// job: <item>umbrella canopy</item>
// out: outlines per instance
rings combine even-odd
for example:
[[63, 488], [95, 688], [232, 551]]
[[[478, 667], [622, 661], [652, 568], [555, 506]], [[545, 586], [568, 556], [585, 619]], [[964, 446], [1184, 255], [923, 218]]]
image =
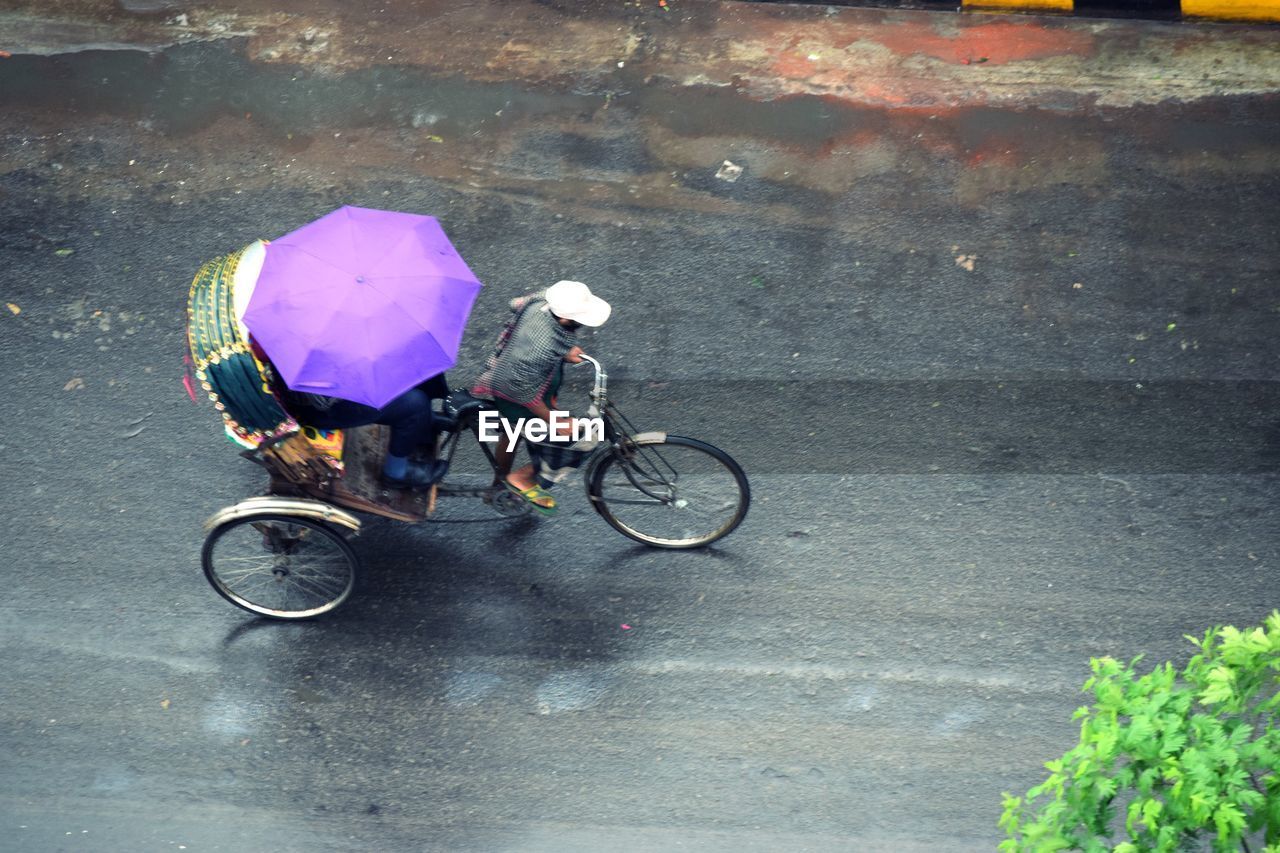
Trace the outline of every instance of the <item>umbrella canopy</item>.
[[437, 219], [428, 216], [345, 206], [267, 245], [265, 259], [242, 320], [290, 389], [351, 400], [379, 408], [406, 390], [454, 365], [465, 324], [481, 285], [449, 241]]

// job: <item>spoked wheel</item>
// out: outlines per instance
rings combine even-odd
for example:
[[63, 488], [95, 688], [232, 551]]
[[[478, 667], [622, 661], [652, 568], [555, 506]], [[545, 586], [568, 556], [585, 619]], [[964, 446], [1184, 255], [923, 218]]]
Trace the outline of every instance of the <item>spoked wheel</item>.
[[590, 475], [587, 492], [594, 506], [610, 525], [632, 539], [652, 546], [678, 549], [699, 547], [718, 540], [734, 530], [745, 517], [751, 498], [746, 474], [728, 454], [713, 446], [694, 439], [668, 435], [663, 438], [638, 439], [626, 450], [605, 456]]
[[358, 559], [342, 536], [326, 524], [305, 518], [283, 515], [261, 515], [232, 520], [217, 527], [206, 538], [202, 552], [202, 563], [206, 577], [217, 592], [233, 604], [256, 614], [279, 619], [302, 619], [330, 612], [345, 602], [354, 589]]

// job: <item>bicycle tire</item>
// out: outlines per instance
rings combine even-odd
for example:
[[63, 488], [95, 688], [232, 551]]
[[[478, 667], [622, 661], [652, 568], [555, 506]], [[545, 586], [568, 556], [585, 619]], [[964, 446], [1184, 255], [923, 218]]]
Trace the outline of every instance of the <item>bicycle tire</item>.
[[[264, 617], [283, 620], [308, 619], [331, 612], [349, 599], [355, 587], [359, 560], [345, 538], [331, 526], [320, 521], [284, 514], [263, 514], [234, 519], [215, 527], [204, 540], [201, 557], [205, 577], [217, 593], [235, 606]], [[318, 552], [314, 556], [325, 573], [314, 570], [309, 573], [298, 558], [305, 559], [313, 555], [297, 552], [299, 544], [308, 539], [309, 552], [330, 549], [327, 564], [322, 563], [326, 556]]]
[[[681, 436], [667, 435], [631, 440], [623, 451], [615, 448], [604, 454], [587, 475], [587, 493], [593, 507], [610, 525], [627, 537], [655, 548], [688, 549], [706, 546], [733, 532], [745, 518], [750, 505], [750, 487], [744, 471], [728, 453], [705, 442]], [[712, 516], [711, 528], [698, 532], [695, 527], [698, 514]], [[668, 526], [676, 532], [673, 536], [655, 532], [658, 526]], [[675, 465], [685, 466], [683, 476]]]

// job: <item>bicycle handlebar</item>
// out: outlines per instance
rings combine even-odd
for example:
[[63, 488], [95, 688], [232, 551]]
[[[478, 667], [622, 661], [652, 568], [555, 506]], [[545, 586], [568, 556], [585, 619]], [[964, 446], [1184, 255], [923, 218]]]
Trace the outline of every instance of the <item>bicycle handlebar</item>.
[[590, 393], [592, 398], [597, 401], [603, 401], [605, 397], [607, 386], [607, 375], [599, 361], [584, 353], [580, 353], [580, 357], [582, 361], [578, 363], [586, 362], [593, 366], [595, 373], [594, 387]]

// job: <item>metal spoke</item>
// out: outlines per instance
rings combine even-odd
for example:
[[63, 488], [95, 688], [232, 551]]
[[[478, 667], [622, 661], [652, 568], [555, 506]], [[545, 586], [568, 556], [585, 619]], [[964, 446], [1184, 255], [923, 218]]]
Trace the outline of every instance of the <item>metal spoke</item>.
[[206, 575], [221, 594], [237, 605], [256, 613], [283, 618], [311, 615], [331, 609], [346, 600], [354, 583], [354, 557], [340, 537], [321, 524], [292, 519], [259, 517], [230, 523], [219, 529], [206, 544], [204, 559]]
[[665, 442], [636, 446], [634, 452], [606, 459], [591, 485], [593, 499], [608, 521], [624, 533], [642, 542], [670, 547], [692, 547], [718, 539], [738, 525], [745, 511], [748, 498], [744, 478], [735, 464], [716, 449], [693, 440], [669, 437]]

